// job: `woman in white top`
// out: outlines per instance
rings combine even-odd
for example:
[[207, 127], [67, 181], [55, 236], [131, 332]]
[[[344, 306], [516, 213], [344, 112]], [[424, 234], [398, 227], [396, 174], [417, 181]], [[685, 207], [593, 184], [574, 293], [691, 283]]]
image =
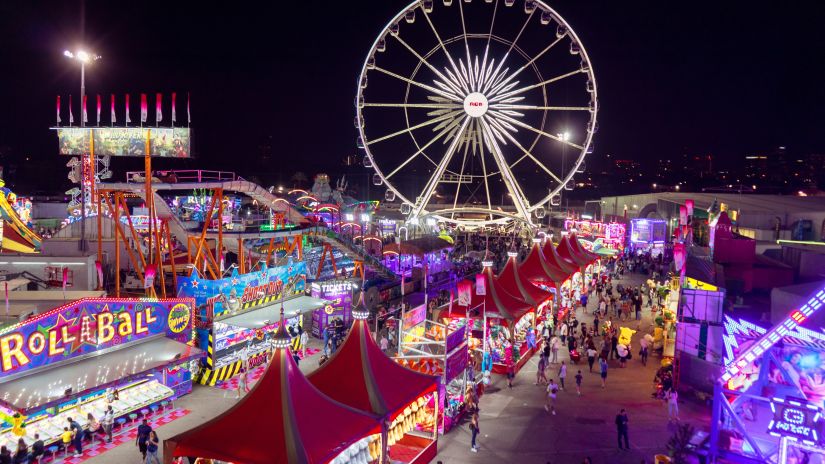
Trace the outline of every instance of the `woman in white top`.
[[669, 421], [674, 420], [679, 421], [678, 398], [678, 394], [675, 388], [671, 388], [671, 390], [666, 393], [666, 399], [668, 407], [668, 417]]

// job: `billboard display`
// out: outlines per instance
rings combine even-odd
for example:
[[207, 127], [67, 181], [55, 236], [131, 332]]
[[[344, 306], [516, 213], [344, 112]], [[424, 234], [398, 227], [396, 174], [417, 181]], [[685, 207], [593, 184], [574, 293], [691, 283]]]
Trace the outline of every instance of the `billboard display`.
[[186, 128], [141, 128], [113, 127], [109, 128], [101, 127], [87, 128], [71, 127], [57, 129], [61, 155], [81, 155], [90, 151], [89, 138], [94, 136], [94, 150], [96, 156], [145, 156], [147, 147], [147, 136], [149, 141], [149, 148], [151, 156], [159, 157], [190, 158], [190, 130]]
[[105, 298], [91, 298], [79, 300], [57, 308], [0, 331], [0, 368], [3, 374], [17, 373], [67, 359], [96, 352], [111, 347], [159, 334], [164, 334], [168, 337], [183, 343], [190, 342], [192, 332], [194, 301], [186, 298], [158, 300]]

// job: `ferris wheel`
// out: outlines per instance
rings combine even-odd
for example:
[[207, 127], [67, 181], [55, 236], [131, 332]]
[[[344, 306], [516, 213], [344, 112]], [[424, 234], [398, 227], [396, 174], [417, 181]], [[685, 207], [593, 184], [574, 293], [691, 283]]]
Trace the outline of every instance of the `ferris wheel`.
[[363, 64], [358, 83], [355, 125], [359, 132], [358, 146], [364, 153], [364, 166], [374, 169], [373, 184], [386, 186], [385, 200], [401, 202], [401, 211], [411, 223], [427, 218], [467, 227], [481, 227], [519, 221], [531, 225], [546, 214], [546, 206], [558, 205], [563, 191], [571, 189], [574, 174], [583, 171], [585, 158], [591, 151], [598, 107], [596, 83], [590, 60], [578, 37], [563, 18], [543, 2], [531, 0], [417, 0], [392, 18], [376, 39]]

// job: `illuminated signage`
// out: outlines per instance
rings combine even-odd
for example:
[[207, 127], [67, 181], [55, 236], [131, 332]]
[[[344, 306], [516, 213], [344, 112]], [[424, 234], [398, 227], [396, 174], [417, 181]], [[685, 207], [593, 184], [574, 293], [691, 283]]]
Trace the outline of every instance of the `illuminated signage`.
[[150, 300], [140, 299], [91, 298], [77, 301], [60, 307], [10, 327], [0, 333], [0, 371], [5, 374], [19, 372], [144, 338], [157, 334], [165, 334], [179, 342], [190, 342], [192, 314], [194, 303], [191, 299]]
[[190, 130], [186, 128], [148, 128], [126, 127], [72, 127], [56, 129], [59, 141], [59, 152], [63, 155], [81, 155], [89, 152], [91, 148], [90, 140], [94, 140], [94, 152], [96, 156], [145, 156], [147, 148], [151, 156], [164, 157], [186, 158], [190, 157]]
[[805, 443], [814, 444], [819, 442], [822, 424], [822, 413], [819, 407], [804, 401], [790, 398], [772, 398], [770, 405], [771, 409], [774, 413], [774, 418], [769, 422], [768, 433], [778, 437], [793, 437]]

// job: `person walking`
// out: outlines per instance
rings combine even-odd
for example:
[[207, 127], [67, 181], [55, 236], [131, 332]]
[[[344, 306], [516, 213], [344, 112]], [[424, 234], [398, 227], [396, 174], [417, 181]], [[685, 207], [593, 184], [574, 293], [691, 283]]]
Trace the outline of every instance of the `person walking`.
[[558, 361], [558, 351], [560, 346], [560, 342], [559, 337], [555, 336], [553, 336], [551, 340], [552, 364], [556, 364]]
[[671, 388], [666, 394], [665, 398], [667, 403], [668, 411], [668, 421], [679, 421], [678, 394], [675, 388]]
[[107, 440], [110, 444], [112, 441], [112, 437], [114, 418], [114, 413], [113, 409], [111, 405], [109, 405], [104, 413], [101, 423], [103, 428], [103, 430], [107, 437]]
[[567, 367], [564, 361], [562, 361], [561, 364], [558, 375], [561, 388], [562, 391], [566, 390], [565, 389], [565, 380], [567, 372]]
[[307, 356], [308, 343], [309, 341], [308, 332], [302, 329], [300, 331], [300, 338], [301, 352], [302, 358], [306, 358]]
[[471, 452], [478, 452], [478, 450], [476, 442], [477, 436], [480, 430], [478, 420], [478, 414], [473, 412], [469, 426], [471, 433]]
[[566, 340], [569, 328], [567, 324], [563, 322], [560, 329], [561, 341], [563, 344]]
[[595, 349], [592, 344], [587, 348], [586, 354], [587, 354], [589, 368], [589, 372], [593, 373], [592, 372], [592, 369], [594, 364], [597, 353]]
[[[628, 424], [629, 420], [627, 415], [625, 409], [621, 409], [619, 413], [616, 415], [615, 422], [617, 429], [617, 437], [619, 449], [629, 449], [628, 430]], [[622, 445], [624, 441], [624, 448]]]
[[546, 395], [545, 411], [553, 413], [551, 414], [556, 415], [555, 402], [558, 390], [558, 387], [551, 378], [547, 387], [546, 388]]
[[515, 367], [514, 363], [512, 359], [508, 359], [507, 364], [507, 373], [508, 387], [512, 389], [512, 383], [515, 376]]
[[643, 336], [640, 340], [640, 359], [643, 365], [646, 366], [646, 364], [648, 356], [648, 347], [649, 343], [647, 339]]
[[161, 464], [158, 456], [159, 440], [155, 430], [149, 432], [148, 437], [146, 441], [146, 456], [143, 464], [149, 464], [153, 462], [157, 464]]
[[152, 432], [152, 428], [149, 425], [147, 419], [143, 419], [142, 423], [138, 426], [137, 431], [136, 441], [135, 443], [138, 447], [141, 454], [144, 462], [146, 461], [147, 451], [147, 446], [149, 439], [150, 432]]
[[545, 373], [547, 365], [547, 357], [543, 354], [540, 356], [537, 368], [536, 381], [535, 385], [543, 385], [547, 383], [546, 373]]
[[578, 370], [578, 371], [575, 377], [577, 394], [579, 396], [581, 396], [581, 385], [583, 376], [582, 375], [581, 370]]
[[612, 334], [610, 340], [611, 351], [610, 352], [610, 358], [613, 359], [615, 354], [615, 358], [617, 359], [619, 358], [619, 354], [617, 350], [618, 342], [617, 332], [618, 332], [617, 328], [612, 331]]
[[608, 365], [607, 361], [604, 357], [600, 357], [599, 361], [601, 381], [602, 383], [602, 388], [605, 388], [605, 386], [608, 370]]

